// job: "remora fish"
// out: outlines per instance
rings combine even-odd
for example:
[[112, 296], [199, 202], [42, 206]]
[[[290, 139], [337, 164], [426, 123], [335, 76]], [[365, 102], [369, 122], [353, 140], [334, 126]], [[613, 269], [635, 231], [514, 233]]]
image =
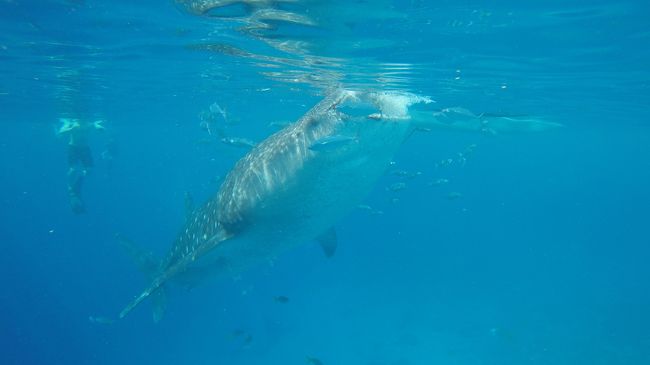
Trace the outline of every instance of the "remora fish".
[[[234, 275], [257, 262], [263, 262], [292, 247], [311, 240], [318, 240], [329, 257], [336, 250], [336, 235], [331, 226], [360, 203], [389, 166], [394, 153], [415, 128], [425, 126], [434, 119], [432, 113], [422, 114], [423, 118], [411, 118], [408, 109], [410, 105], [430, 100], [407, 93], [365, 93], [340, 90], [329, 95], [297, 121], [272, 135], [251, 149], [229, 172], [217, 193], [204, 205], [191, 214], [166, 257], [159, 263], [150, 253], [138, 249], [130, 242], [123, 239], [123, 244], [150, 280], [150, 285], [120, 312], [119, 318], [123, 318], [145, 299], [151, 296], [154, 307], [154, 320], [161, 319], [164, 307], [165, 291], [171, 282], [194, 284], [196, 280], [209, 275]], [[323, 138], [339, 135], [356, 135], [357, 142], [326, 153], [313, 152], [309, 147]], [[344, 114], [336, 107], [345, 104], [347, 112], [355, 112], [354, 106], [376, 105], [382, 117]]]
[[309, 149], [313, 151], [329, 151], [337, 149], [348, 144], [352, 142], [357, 141], [357, 138], [355, 137], [340, 135], [334, 135], [330, 136], [327, 136], [319, 139], [309, 146]]
[[[504, 114], [484, 113], [477, 115], [464, 108], [458, 107], [444, 108], [439, 112], [434, 112], [432, 116], [435, 118], [427, 123], [426, 128], [433, 129], [444, 129], [456, 131], [473, 132], [478, 132], [492, 134], [506, 134], [529, 133], [541, 132], [558, 129], [564, 127], [560, 123], [548, 121], [538, 117], [521, 115], [515, 115], [509, 116]], [[413, 119], [418, 119], [425, 118], [425, 115], [416, 115], [419, 114], [430, 114], [426, 112], [417, 111], [412, 116]]]

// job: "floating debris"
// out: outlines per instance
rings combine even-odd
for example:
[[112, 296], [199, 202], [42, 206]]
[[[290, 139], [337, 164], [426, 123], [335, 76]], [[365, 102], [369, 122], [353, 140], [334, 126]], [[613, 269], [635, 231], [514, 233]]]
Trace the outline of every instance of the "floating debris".
[[285, 296], [277, 296], [273, 299], [278, 303], [285, 304], [289, 302], [289, 298]]
[[200, 128], [206, 132], [211, 136], [215, 135], [221, 137], [225, 136], [224, 128], [228, 125], [233, 124], [228, 115], [226, 109], [221, 107], [217, 102], [213, 102], [206, 110], [204, 110], [199, 113], [200, 124]]
[[248, 148], [252, 148], [256, 146], [256, 143], [250, 140], [244, 138], [232, 137], [225, 137], [220, 139], [221, 142], [225, 144], [237, 147]]
[[223, 108], [216, 102], [215, 102], [209, 106], [209, 110], [211, 113], [220, 115], [225, 123], [228, 123], [228, 116], [225, 108]]
[[347, 145], [353, 142], [358, 142], [358, 138], [354, 137], [347, 136], [341, 135], [334, 135], [321, 138], [312, 143], [309, 147], [310, 150], [315, 151], [329, 151], [337, 149]]
[[209, 122], [204, 120], [203, 119], [200, 123], [200, 129], [208, 133], [208, 135], [212, 136], [212, 129]]

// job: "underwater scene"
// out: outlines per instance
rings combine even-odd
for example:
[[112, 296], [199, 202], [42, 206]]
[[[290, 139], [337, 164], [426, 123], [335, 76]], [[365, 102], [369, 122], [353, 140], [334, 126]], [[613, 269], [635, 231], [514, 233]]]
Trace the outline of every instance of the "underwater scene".
[[447, 0], [0, 0], [0, 364], [174, 364], [391, 365], [650, 364], [650, 3], [643, 0], [452, 1]]

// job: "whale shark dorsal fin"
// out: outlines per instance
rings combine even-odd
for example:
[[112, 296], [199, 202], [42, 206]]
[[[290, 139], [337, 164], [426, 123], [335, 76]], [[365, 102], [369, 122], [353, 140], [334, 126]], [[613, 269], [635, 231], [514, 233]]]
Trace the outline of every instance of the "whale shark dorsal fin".
[[336, 233], [335, 229], [332, 227], [326, 231], [322, 234], [316, 238], [316, 240], [322, 248], [324, 253], [327, 258], [329, 258], [333, 256], [336, 250], [338, 242]]

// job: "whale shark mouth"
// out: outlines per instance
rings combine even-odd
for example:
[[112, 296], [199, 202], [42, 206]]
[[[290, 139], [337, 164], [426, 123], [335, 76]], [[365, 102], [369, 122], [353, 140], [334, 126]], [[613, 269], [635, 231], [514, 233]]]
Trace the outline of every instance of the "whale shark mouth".
[[435, 103], [435, 101], [427, 96], [423, 96], [404, 91], [365, 91], [337, 90], [340, 99], [334, 106], [340, 105], [350, 107], [354, 109], [361, 107], [365, 104], [371, 107], [375, 111], [379, 112], [371, 114], [371, 119], [396, 120], [405, 120], [410, 119], [409, 108], [414, 105]]
[[428, 104], [436, 102], [427, 96], [422, 96], [407, 92], [389, 91], [384, 92], [379, 92], [371, 93], [370, 96], [373, 99], [376, 106], [380, 111], [383, 118], [394, 119], [405, 119], [409, 118], [408, 108], [413, 105], [421, 103]]

